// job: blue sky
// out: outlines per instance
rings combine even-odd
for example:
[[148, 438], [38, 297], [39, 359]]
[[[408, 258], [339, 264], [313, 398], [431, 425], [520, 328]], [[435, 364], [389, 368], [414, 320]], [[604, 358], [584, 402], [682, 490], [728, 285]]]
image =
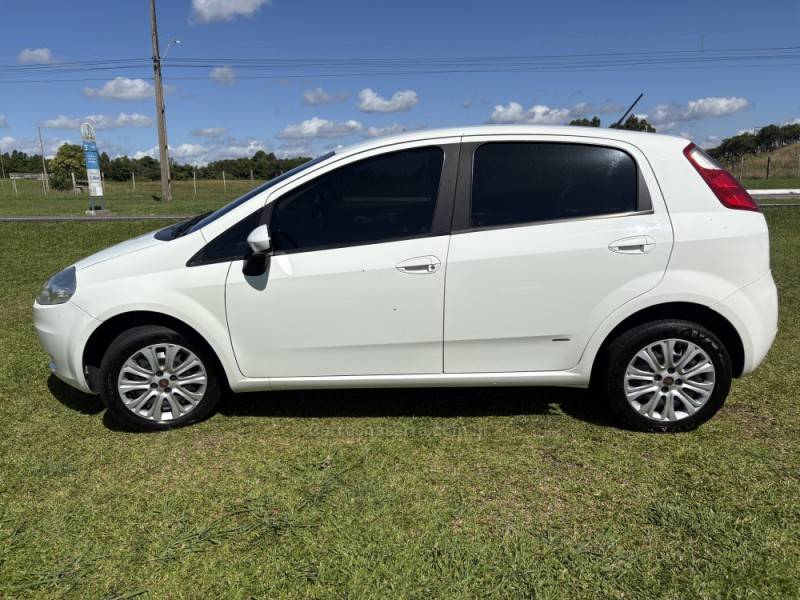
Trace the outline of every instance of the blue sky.
[[[235, 59], [402, 58], [518, 56], [768, 47], [800, 46], [800, 2], [583, 2], [479, 1], [184, 0], [159, 0], [159, 29], [162, 51], [172, 37], [182, 41], [170, 49], [164, 68], [168, 128], [173, 156], [177, 161], [201, 163], [221, 157], [248, 156], [260, 148], [282, 155], [313, 154], [394, 130], [500, 122], [560, 123], [575, 116], [599, 114], [606, 125], [642, 91], [646, 95], [635, 112], [655, 121], [659, 131], [686, 136], [706, 145], [740, 130], [800, 119], [800, 58], [762, 64], [706, 65], [517, 72], [406, 74], [388, 72], [325, 77], [325, 69], [292, 65], [284, 72], [227, 69], [224, 63], [190, 69], [172, 67], [169, 61], [193, 58]], [[18, 76], [9, 70], [0, 74], [0, 141], [3, 150], [35, 151], [36, 126], [41, 126], [49, 154], [63, 141], [79, 142], [78, 124], [89, 116], [97, 125], [99, 147], [112, 155], [153, 153], [157, 142], [150, 67]], [[0, 66], [30, 65], [99, 59], [147, 59], [150, 55], [148, 0], [62, 2], [58, 0], [10, 3], [2, 9], [5, 25], [0, 42]], [[35, 79], [75, 79], [67, 82], [14, 82]]]

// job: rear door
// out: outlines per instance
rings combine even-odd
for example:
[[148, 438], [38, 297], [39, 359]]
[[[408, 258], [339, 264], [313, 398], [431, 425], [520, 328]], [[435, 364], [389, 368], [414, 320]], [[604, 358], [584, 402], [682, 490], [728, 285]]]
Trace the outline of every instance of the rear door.
[[614, 309], [654, 287], [662, 277], [672, 249], [672, 227], [653, 175], [641, 151], [623, 142], [564, 136], [540, 137], [508, 136], [502, 139], [464, 138], [453, 229], [447, 265], [444, 334], [444, 370], [448, 373], [546, 371], [569, 369], [576, 365], [593, 331]]

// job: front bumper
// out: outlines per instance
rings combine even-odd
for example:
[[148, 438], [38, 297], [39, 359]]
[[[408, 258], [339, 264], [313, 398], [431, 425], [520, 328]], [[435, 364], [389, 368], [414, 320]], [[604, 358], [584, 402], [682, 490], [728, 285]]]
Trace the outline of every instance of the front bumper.
[[730, 321], [737, 329], [743, 342], [745, 358], [742, 375], [748, 375], [760, 365], [771, 347], [777, 333], [778, 319], [778, 299], [777, 290], [770, 271], [767, 274], [729, 296], [713, 307]]
[[34, 302], [33, 311], [33, 322], [38, 337], [43, 348], [50, 357], [50, 368], [52, 373], [69, 385], [87, 393], [93, 393], [87, 382], [83, 372], [83, 352], [90, 335], [102, 323], [84, 311], [72, 302], [69, 301], [63, 304], [53, 305], [40, 305]]

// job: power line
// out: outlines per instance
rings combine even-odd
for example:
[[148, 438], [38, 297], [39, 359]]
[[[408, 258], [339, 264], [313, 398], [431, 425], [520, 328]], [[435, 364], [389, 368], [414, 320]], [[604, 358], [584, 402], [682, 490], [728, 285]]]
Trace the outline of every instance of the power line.
[[[355, 72], [320, 72], [286, 73], [255, 75], [236, 75], [235, 80], [247, 80], [341, 78], [366, 76], [405, 75], [432, 75], [506, 73], [559, 72], [610, 72], [655, 71], [726, 69], [732, 68], [736, 69], [782, 67], [798, 67], [800, 63], [783, 63], [778, 65], [746, 64], [697, 65], [685, 67], [634, 65], [623, 67], [574, 67], [557, 69], [549, 68], [481, 69], [459, 70], [412, 70], [379, 72], [369, 71]], [[0, 84], [51, 83], [86, 82], [108, 82], [108, 77], [90, 77], [86, 78], [40, 79], [0, 79]], [[189, 76], [171, 75], [170, 80], [188, 81], [193, 80], [210, 80], [208, 75]], [[143, 73], [140, 78], [150, 77], [148, 73]]]
[[[378, 75], [408, 75], [433, 74], [598, 71], [621, 70], [678, 68], [685, 69], [761, 66], [797, 66], [791, 61], [800, 59], [800, 46], [703, 50], [615, 52], [585, 54], [403, 58], [307, 58], [291, 59], [184, 57], [161, 61], [174, 73], [188, 72], [222, 66], [227, 66], [243, 72], [237, 75], [237, 79], [260, 79], [314, 77], [344, 77]], [[0, 66], [0, 83], [39, 83], [105, 80], [97, 78], [55, 78], [42, 76], [75, 74], [112, 70], [142, 70], [150, 63], [145, 59], [108, 59], [44, 65], [12, 65]], [[177, 80], [204, 79], [208, 77], [176, 74], [170, 77]]]

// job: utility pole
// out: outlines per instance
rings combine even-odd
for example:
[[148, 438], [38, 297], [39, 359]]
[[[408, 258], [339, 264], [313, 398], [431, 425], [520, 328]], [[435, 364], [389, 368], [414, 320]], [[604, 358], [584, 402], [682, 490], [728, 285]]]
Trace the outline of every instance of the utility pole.
[[48, 174], [47, 172], [45, 156], [43, 144], [41, 132], [41, 128], [39, 126], [38, 130], [38, 134], [40, 145], [41, 156], [42, 160], [43, 178], [43, 186], [45, 195], [47, 194], [48, 182]]
[[159, 142], [159, 155], [161, 175], [162, 195], [162, 200], [166, 202], [171, 201], [170, 171], [167, 134], [161, 69], [161, 62], [158, 37], [155, 0], [150, 0], [151, 18], [151, 30], [153, 61], [157, 122]]

